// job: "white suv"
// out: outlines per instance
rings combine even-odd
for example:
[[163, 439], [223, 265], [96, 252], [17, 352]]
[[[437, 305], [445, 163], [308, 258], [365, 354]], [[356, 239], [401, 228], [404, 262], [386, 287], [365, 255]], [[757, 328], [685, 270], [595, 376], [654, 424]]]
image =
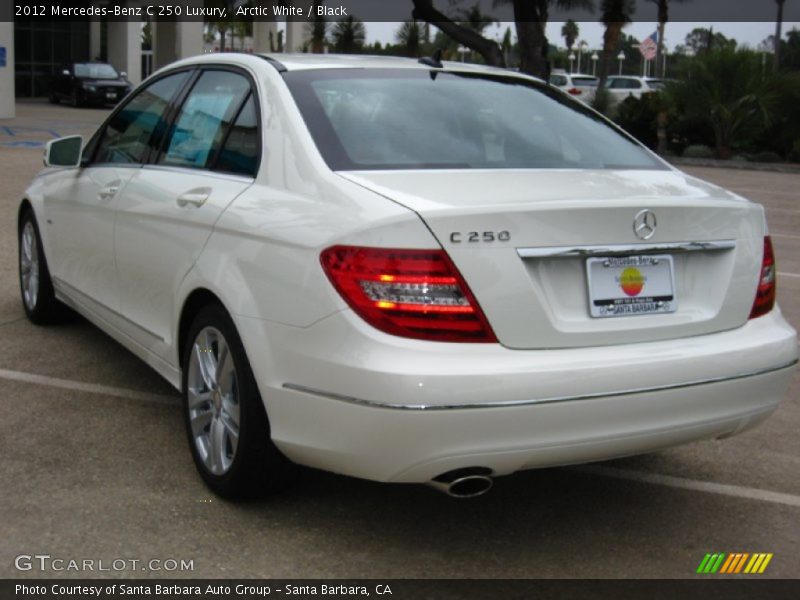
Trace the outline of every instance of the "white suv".
[[596, 76], [581, 74], [570, 74], [563, 71], [554, 70], [549, 77], [549, 83], [563, 90], [577, 99], [586, 104], [591, 104], [595, 96], [599, 80]]
[[615, 104], [629, 97], [641, 98], [645, 94], [659, 91], [664, 89], [666, 82], [661, 79], [649, 77], [621, 76], [609, 76], [606, 83], [606, 88], [610, 94], [612, 99], [612, 104]]

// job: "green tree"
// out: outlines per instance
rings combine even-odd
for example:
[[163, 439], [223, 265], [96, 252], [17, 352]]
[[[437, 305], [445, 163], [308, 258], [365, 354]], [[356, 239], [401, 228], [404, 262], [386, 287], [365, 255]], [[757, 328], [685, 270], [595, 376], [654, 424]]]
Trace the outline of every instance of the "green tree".
[[483, 14], [480, 9], [480, 5], [477, 3], [470, 8], [471, 9], [458, 11], [458, 23], [482, 35], [489, 26], [499, 22], [489, 15]]
[[510, 66], [511, 62], [511, 54], [513, 47], [511, 28], [507, 27], [504, 34], [502, 39], [501, 48], [503, 55], [505, 64]]
[[655, 74], [656, 75], [665, 73], [664, 48], [664, 40], [666, 24], [669, 20], [669, 11], [670, 3], [683, 3], [691, 0], [648, 0], [657, 5], [658, 13], [658, 36]]
[[308, 41], [307, 45], [312, 53], [320, 54], [324, 52], [327, 41], [330, 24], [324, 16], [318, 16], [315, 9], [313, 12], [314, 16], [306, 26]]
[[676, 83], [666, 89], [668, 103], [674, 113], [681, 118], [707, 124], [713, 132], [716, 154], [722, 158], [729, 158], [737, 147], [772, 126], [782, 99], [787, 97], [787, 80], [776, 75], [763, 73], [759, 55], [755, 52], [726, 47], [701, 54], [691, 61], [688, 73]]
[[570, 19], [565, 22], [561, 29], [561, 36], [564, 38], [568, 53], [571, 52], [580, 32], [578, 24], [574, 20]]
[[601, 21], [605, 26], [602, 55], [600, 61], [598, 76], [599, 80], [598, 88], [602, 89], [609, 74], [613, 67], [613, 62], [616, 58], [616, 52], [620, 42], [623, 28], [630, 24], [635, 7], [635, 0], [601, 0], [600, 6], [601, 12]]
[[775, 0], [777, 5], [777, 14], [776, 21], [775, 38], [773, 64], [773, 69], [776, 73], [779, 70], [780, 66], [781, 41], [782, 35], [783, 11], [785, 0]]
[[362, 51], [366, 38], [366, 31], [364, 23], [351, 15], [336, 22], [333, 27], [331, 35], [335, 51], [339, 53], [356, 53]]
[[720, 33], [715, 33], [712, 28], [695, 28], [685, 37], [685, 46], [691, 49], [696, 55], [716, 49], [735, 49], [737, 45], [736, 39], [730, 39]]
[[549, 66], [548, 57], [550, 45], [546, 35], [546, 28], [549, 18], [549, 10], [551, 6], [566, 10], [580, 9], [593, 10], [595, 5], [594, 0], [497, 0], [503, 2], [513, 2], [514, 14], [520, 59], [520, 71], [546, 79], [549, 73]]
[[404, 55], [410, 57], [418, 57], [420, 54], [420, 49], [422, 45], [422, 37], [423, 33], [420, 24], [415, 20], [411, 20], [403, 23], [396, 32], [395, 37], [398, 44], [402, 47]]

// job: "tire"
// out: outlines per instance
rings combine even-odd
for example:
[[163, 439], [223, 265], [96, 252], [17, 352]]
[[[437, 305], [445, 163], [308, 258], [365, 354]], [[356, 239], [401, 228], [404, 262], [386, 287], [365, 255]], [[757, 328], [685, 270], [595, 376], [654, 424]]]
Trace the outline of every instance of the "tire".
[[231, 317], [220, 305], [212, 304], [201, 309], [192, 323], [183, 352], [183, 411], [188, 441], [197, 470], [208, 487], [219, 496], [231, 499], [252, 498], [279, 491], [289, 486], [295, 478], [296, 467], [282, 455], [271, 439], [268, 418], [240, 338]]
[[52, 282], [43, 248], [39, 229], [33, 212], [29, 207], [22, 216], [18, 233], [19, 271], [19, 278], [22, 303], [29, 321], [39, 325], [52, 324], [62, 322], [68, 311], [66, 307], [55, 298]]
[[70, 105], [75, 108], [82, 106], [82, 103], [79, 97], [77, 90], [73, 90], [71, 94], [70, 101]]

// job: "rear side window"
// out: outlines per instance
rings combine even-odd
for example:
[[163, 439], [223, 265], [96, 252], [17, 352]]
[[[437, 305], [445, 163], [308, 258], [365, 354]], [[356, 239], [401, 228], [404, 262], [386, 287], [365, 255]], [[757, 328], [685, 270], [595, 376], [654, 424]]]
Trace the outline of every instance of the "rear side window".
[[550, 85], [561, 86], [567, 86], [567, 78], [562, 75], [551, 75], [549, 81]]
[[138, 163], [142, 161], [155, 142], [155, 132], [160, 123], [163, 127], [164, 112], [170, 101], [186, 80], [188, 72], [181, 72], [161, 79], [149, 85], [135, 94], [131, 99], [111, 120], [103, 132], [95, 158], [95, 163]]
[[220, 171], [255, 176], [257, 170], [260, 147], [255, 99], [251, 93], [236, 119], [218, 156], [214, 169]]
[[596, 87], [598, 83], [597, 79], [593, 77], [573, 77], [572, 80], [574, 85], [578, 86], [587, 87]]
[[160, 156], [158, 162], [162, 164], [193, 168], [209, 168], [224, 140], [229, 128], [239, 111], [245, 98], [250, 94], [250, 85], [247, 78], [235, 72], [213, 70], [204, 72], [195, 84], [185, 100], [165, 145], [166, 150]]

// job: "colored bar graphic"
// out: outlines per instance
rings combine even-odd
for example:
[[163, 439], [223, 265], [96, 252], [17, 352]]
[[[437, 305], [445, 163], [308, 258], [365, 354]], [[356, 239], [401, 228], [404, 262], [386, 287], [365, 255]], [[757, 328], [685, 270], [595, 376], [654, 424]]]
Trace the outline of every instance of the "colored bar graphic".
[[703, 574], [762, 574], [773, 557], [773, 553], [707, 553], [702, 560], [697, 568], [696, 573]]
[[773, 553], [768, 553], [765, 557], [759, 568], [758, 573], [760, 574], [764, 572], [767, 566], [771, 560], [773, 556]]
[[711, 554], [706, 554], [705, 556], [698, 567], [696, 571], [696, 573], [705, 573], [706, 571], [705, 572], [706, 567], [710, 560], [711, 556]]
[[739, 554], [729, 554], [727, 558], [723, 564], [720, 570], [721, 573], [727, 573], [735, 562]]
[[749, 553], [743, 553], [735, 566], [735, 570], [732, 568], [730, 572], [735, 573], [740, 573], [746, 561], [749, 557]]

